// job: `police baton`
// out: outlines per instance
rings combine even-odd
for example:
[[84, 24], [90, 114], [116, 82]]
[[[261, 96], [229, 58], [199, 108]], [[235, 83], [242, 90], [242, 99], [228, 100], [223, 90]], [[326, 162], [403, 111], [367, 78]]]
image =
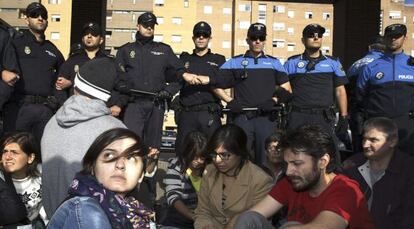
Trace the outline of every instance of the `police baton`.
[[[250, 107], [248, 108], [243, 108], [242, 111], [257, 111], [261, 109], [257, 107]], [[270, 110], [273, 111], [278, 111], [282, 109], [282, 106], [275, 106]], [[227, 113], [232, 111], [228, 108], [224, 108], [223, 107], [222, 112], [223, 112]]]
[[156, 97], [157, 95], [156, 93], [152, 92], [145, 91], [134, 89], [130, 89], [130, 92], [133, 94], [138, 94], [152, 96]]

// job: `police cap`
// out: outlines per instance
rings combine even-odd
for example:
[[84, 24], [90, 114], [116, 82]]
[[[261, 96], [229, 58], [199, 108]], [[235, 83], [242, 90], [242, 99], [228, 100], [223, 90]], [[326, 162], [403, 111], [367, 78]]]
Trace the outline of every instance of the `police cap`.
[[251, 24], [248, 30], [247, 36], [250, 38], [251, 37], [266, 37], [266, 26], [264, 24], [260, 23], [255, 23]]
[[325, 32], [326, 31], [325, 28], [318, 24], [309, 24], [304, 28], [302, 32], [302, 36], [306, 38], [307, 37], [311, 37], [316, 33], [321, 36], [318, 37], [322, 37], [322, 36]]
[[403, 24], [393, 24], [391, 25], [390, 25], [385, 28], [384, 37], [389, 38], [398, 38], [402, 36], [406, 36], [407, 32], [407, 27]]
[[156, 16], [152, 13], [150, 12], [146, 12], [142, 14], [141, 14], [138, 19], [138, 24], [140, 24], [146, 26], [152, 26], [156, 24], [158, 25]]
[[201, 35], [203, 35], [205, 37], [210, 37], [211, 35], [211, 27], [207, 22], [201, 21], [196, 24], [195, 25], [193, 29], [193, 36], [197, 37]]
[[88, 22], [83, 25], [82, 32], [82, 36], [84, 36], [90, 33], [91, 34], [94, 36], [102, 35], [102, 31], [100, 25], [98, 23], [94, 22]]
[[48, 14], [47, 10], [41, 3], [37, 2], [33, 2], [29, 4], [26, 9], [26, 16], [33, 18], [37, 18], [39, 15], [42, 16], [43, 19], [47, 20], [48, 18]]

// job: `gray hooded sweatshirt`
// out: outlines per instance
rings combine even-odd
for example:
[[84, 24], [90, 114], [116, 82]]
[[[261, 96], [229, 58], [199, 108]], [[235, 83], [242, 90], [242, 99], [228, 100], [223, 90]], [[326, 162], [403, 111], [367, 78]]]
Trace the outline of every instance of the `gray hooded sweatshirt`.
[[119, 120], [110, 115], [110, 111], [102, 100], [90, 99], [81, 95], [73, 95], [62, 106], [46, 125], [41, 142], [42, 158], [42, 181], [43, 191], [42, 195], [44, 208], [45, 208], [48, 218], [50, 218], [59, 205], [66, 199], [68, 189], [76, 173], [82, 169], [81, 162], [86, 152], [92, 143], [99, 135], [107, 130], [115, 128], [126, 128], [124, 124]]

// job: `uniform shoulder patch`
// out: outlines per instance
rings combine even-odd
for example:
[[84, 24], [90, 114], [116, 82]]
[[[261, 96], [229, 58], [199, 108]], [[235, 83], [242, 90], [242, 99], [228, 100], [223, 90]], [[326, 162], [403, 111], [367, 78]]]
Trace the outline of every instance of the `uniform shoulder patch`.
[[299, 57], [302, 55], [300, 54], [296, 54], [298, 55], [294, 55], [288, 58], [288, 60], [294, 59]]

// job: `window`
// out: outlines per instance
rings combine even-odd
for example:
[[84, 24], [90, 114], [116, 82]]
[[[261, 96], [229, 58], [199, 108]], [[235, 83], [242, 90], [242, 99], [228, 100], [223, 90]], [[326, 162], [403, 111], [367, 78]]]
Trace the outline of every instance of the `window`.
[[162, 42], [164, 37], [163, 36], [162, 34], [155, 34], [154, 37], [154, 41], [158, 42]]
[[273, 12], [276, 13], [285, 13], [285, 6], [273, 6]]
[[312, 19], [313, 13], [311, 12], [305, 12], [305, 18], [308, 19]]
[[242, 29], [248, 29], [250, 26], [250, 21], [240, 21], [239, 24], [239, 28]]
[[389, 11], [389, 18], [392, 19], [400, 19], [401, 17], [401, 11]]
[[283, 40], [274, 39], [272, 42], [273, 47], [276, 48], [284, 48], [285, 46], [285, 41]]
[[136, 31], [132, 31], [134, 32], [131, 32], [131, 40], [134, 41], [135, 41], [136, 37]]
[[211, 6], [204, 6], [204, 14], [212, 14], [213, 12], [213, 7]]
[[294, 28], [293, 27], [289, 27], [288, 29], [287, 27], [287, 31], [289, 35], [294, 35]]
[[105, 39], [111, 39], [112, 35], [112, 31], [105, 31]]
[[322, 17], [323, 15], [323, 20], [329, 20], [330, 18], [330, 13], [323, 13]]
[[277, 22], [273, 23], [273, 30], [276, 31], [281, 31], [285, 30], [285, 23], [280, 23]]
[[58, 32], [51, 32], [50, 35], [51, 35], [51, 39], [54, 40], [59, 40], [60, 38], [60, 33]]
[[173, 17], [172, 19], [172, 23], [178, 25], [182, 24], [182, 18], [180, 17]]
[[324, 34], [322, 35], [325, 37], [329, 37], [330, 35], [330, 29], [326, 29]]
[[323, 54], [329, 54], [330, 52], [330, 48], [327, 46], [323, 46], [321, 49]]
[[189, 7], [189, 0], [184, 0], [184, 7], [187, 8]]
[[51, 4], [60, 4], [61, 2], [61, 0], [48, 0], [48, 3]]
[[60, 16], [59, 14], [52, 14], [51, 17], [51, 21], [54, 22], [60, 22], [61, 17]]
[[251, 5], [249, 4], [240, 4], [239, 7], [239, 11], [246, 12], [250, 12], [251, 10]]
[[230, 15], [232, 14], [232, 9], [230, 8], [223, 8], [223, 14]]
[[160, 7], [164, 6], [164, 0], [154, 0], [154, 2], [155, 6], [159, 6]]
[[288, 43], [287, 46], [287, 51], [291, 52], [295, 50], [295, 44], [293, 43]]
[[180, 35], [172, 35], [171, 39], [173, 43], [181, 43], [182, 39], [182, 36]]
[[411, 56], [414, 56], [414, 50], [411, 50]]
[[266, 4], [259, 4], [258, 9], [258, 22], [261, 23], [266, 24], [266, 14], [267, 8]]
[[160, 24], [164, 24], [164, 17], [157, 17], [157, 23]]
[[403, 22], [405, 25], [406, 21], [406, 16], [404, 16], [403, 18]]
[[106, 20], [110, 20], [108, 21], [112, 20], [112, 17], [113, 11], [107, 11], [106, 14]]
[[231, 24], [223, 24], [223, 31], [227, 32], [231, 31]]
[[248, 45], [246, 41], [247, 40], [238, 40], [237, 43], [238, 46], [244, 47], [248, 47]]
[[231, 42], [229, 41], [223, 41], [222, 44], [222, 48], [225, 49], [230, 49], [231, 47]]
[[295, 14], [295, 12], [293, 11], [288, 11], [287, 16], [288, 14], [288, 18], [294, 18]]
[[[24, 19], [26, 16], [25, 9], [20, 9], [18, 10], [19, 18], [20, 19]], [[0, 12], [1, 12], [4, 10], [0, 8]]]

